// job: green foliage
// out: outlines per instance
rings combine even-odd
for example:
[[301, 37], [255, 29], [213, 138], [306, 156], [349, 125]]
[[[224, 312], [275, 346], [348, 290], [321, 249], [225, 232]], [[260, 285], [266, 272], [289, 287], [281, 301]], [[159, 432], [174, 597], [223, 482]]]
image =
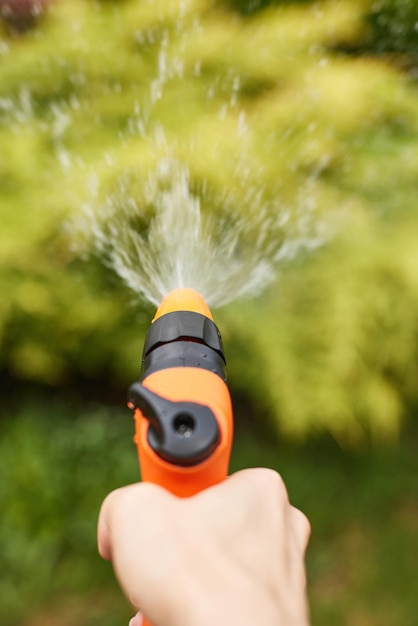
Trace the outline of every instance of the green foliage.
[[[355, 241], [350, 231], [322, 253], [283, 271], [279, 293], [271, 293], [263, 299], [263, 306], [268, 314], [260, 317], [264, 332], [249, 332], [257, 316], [257, 302], [251, 308], [230, 307], [227, 326], [233, 328], [232, 337], [225, 340], [239, 343], [237, 354], [232, 351], [229, 365], [244, 390], [252, 387], [257, 379], [257, 399], [260, 414], [267, 413], [282, 433], [297, 437], [327, 429], [343, 445], [361, 443], [365, 434], [375, 440], [396, 439], [404, 402], [415, 403], [418, 351], [418, 336], [416, 324], [418, 254], [411, 255], [415, 231], [407, 220], [396, 243], [393, 232], [382, 233], [378, 241], [373, 241], [368, 229], [376, 229], [376, 223], [358, 225]], [[387, 246], [396, 246], [396, 257], [387, 257]], [[248, 342], [244, 353], [241, 344], [246, 332]], [[315, 320], [315, 324], [305, 323], [308, 315]], [[277, 415], [287, 416], [277, 423]], [[410, 236], [410, 245], [403, 248]], [[280, 310], [280, 323], [276, 317]]]
[[[108, 490], [136, 481], [138, 476], [136, 453], [132, 440], [133, 426], [129, 411], [109, 408], [79, 407], [63, 399], [55, 403], [27, 405], [0, 422], [0, 532], [2, 549], [0, 555], [0, 621], [3, 626], [64, 623], [70, 626], [115, 626], [128, 621], [131, 611], [114, 578], [111, 566], [100, 559], [96, 550], [96, 525], [99, 507]], [[411, 431], [399, 447], [349, 454], [343, 452], [330, 442], [314, 441], [307, 447], [291, 447], [288, 443], [267, 441], [252, 431], [237, 430], [231, 470], [260, 465], [278, 469], [285, 479], [292, 502], [303, 509], [311, 520], [313, 531], [308, 556], [308, 573], [313, 625], [328, 626], [368, 623], [383, 626], [414, 623], [417, 609], [416, 582], [417, 519], [418, 513], [416, 478], [418, 467], [416, 432]]]
[[[201, 197], [203, 210], [216, 215], [222, 198], [233, 214], [288, 212], [297, 224], [316, 219], [332, 242], [323, 249], [279, 268], [279, 279], [262, 299], [224, 309], [216, 315], [225, 340], [232, 392], [245, 391], [276, 428], [298, 438], [324, 428], [344, 443], [356, 443], [368, 436], [378, 438], [396, 437], [408, 407], [416, 405], [418, 295], [416, 241], [418, 174], [416, 87], [411, 78], [375, 54], [395, 46], [413, 63], [413, 30], [403, 39], [394, 37], [394, 24], [411, 22], [415, 4], [380, 2], [247, 2], [93, 2], [70, 0], [53, 4], [37, 28], [19, 37], [4, 29], [1, 42], [0, 127], [0, 265], [0, 311], [1, 369], [21, 381], [37, 381], [59, 388], [81, 378], [105, 380], [123, 386], [137, 375], [143, 335], [152, 311], [145, 305], [131, 307], [131, 296], [100, 264], [90, 259], [79, 260], [80, 250], [89, 253], [89, 232], [83, 232], [75, 242], [75, 224], [82, 222], [82, 205], [98, 205], [116, 192], [120, 180], [129, 173], [136, 180], [129, 194], [141, 197], [142, 185], [163, 155], [178, 160], [189, 170], [192, 190]], [[341, 53], [357, 47], [365, 53], [360, 57]], [[370, 23], [380, 43], [370, 46]]]
[[226, 0], [225, 4], [230, 7], [234, 10], [243, 15], [251, 15], [266, 8], [266, 7], [278, 5], [291, 4], [308, 4], [312, 0]]
[[110, 568], [100, 561], [96, 551], [95, 535], [98, 511], [102, 500], [109, 491], [139, 478], [135, 451], [131, 437], [133, 429], [129, 413], [100, 408], [82, 412], [76, 416], [74, 406], [71, 411], [63, 402], [47, 406], [38, 405], [35, 409], [27, 409], [1, 425], [0, 440], [0, 498], [2, 513], [0, 528], [2, 543], [0, 594], [0, 620], [4, 625], [14, 624], [44, 603], [46, 597], [52, 599], [63, 592], [76, 594], [92, 590], [110, 580]]
[[415, 452], [417, 443], [416, 432], [410, 431], [399, 447], [365, 451], [357, 454], [347, 454], [322, 439], [302, 448], [292, 448], [287, 444], [267, 444], [265, 440], [255, 438], [249, 432], [238, 437], [232, 469], [262, 465], [277, 469], [285, 480], [292, 503], [305, 511], [312, 524], [312, 534], [307, 555], [308, 588], [313, 626], [364, 624], [380, 626], [414, 622], [418, 604], [416, 596], [414, 573], [416, 566], [418, 503], [415, 480], [417, 458]]
[[368, 15], [368, 21], [371, 27], [371, 32], [370, 43], [377, 52], [384, 53], [406, 53], [413, 56], [415, 63], [418, 61], [418, 31], [417, 27], [418, 19], [418, 6], [415, 0], [382, 0], [372, 4], [371, 9]]

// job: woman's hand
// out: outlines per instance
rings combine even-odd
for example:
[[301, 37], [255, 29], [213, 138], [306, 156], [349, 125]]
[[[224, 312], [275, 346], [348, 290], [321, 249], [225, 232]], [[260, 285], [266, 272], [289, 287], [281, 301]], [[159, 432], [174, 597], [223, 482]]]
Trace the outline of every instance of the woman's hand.
[[[307, 626], [309, 622], [305, 586], [305, 572], [304, 557], [310, 533], [309, 523], [304, 514], [290, 504], [285, 486], [280, 476], [272, 470], [259, 468], [240, 471], [219, 484], [190, 498], [179, 499], [160, 487], [147, 483], [135, 484], [112, 492], [103, 502], [98, 525], [98, 545], [101, 556], [112, 561], [119, 582], [134, 606], [141, 611], [154, 626], [269, 626]], [[135, 620], [135, 626], [140, 623], [139, 615]]]

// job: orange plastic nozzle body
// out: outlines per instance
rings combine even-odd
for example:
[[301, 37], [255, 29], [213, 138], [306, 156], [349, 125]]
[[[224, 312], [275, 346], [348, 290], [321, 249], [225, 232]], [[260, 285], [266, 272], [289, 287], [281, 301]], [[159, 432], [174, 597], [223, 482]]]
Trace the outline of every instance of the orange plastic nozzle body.
[[[199, 366], [197, 362], [195, 366], [168, 367], [153, 371], [142, 379], [142, 384], [153, 392], [166, 399], [176, 402], [191, 402], [209, 407], [216, 419], [219, 431], [219, 442], [209, 458], [195, 465], [185, 467], [168, 462], [160, 457], [151, 447], [148, 440], [149, 421], [137, 407], [134, 413], [135, 427], [134, 441], [137, 445], [138, 455], [143, 480], [161, 485], [179, 497], [191, 496], [203, 489], [222, 481], [227, 476], [233, 436], [233, 413], [230, 395], [225, 380], [216, 372]], [[178, 311], [189, 311], [203, 315], [213, 321], [212, 315], [202, 296], [191, 289], [177, 289], [170, 293], [161, 303], [154, 318], [154, 322], [164, 315]], [[200, 349], [205, 347], [195, 343]]]
[[170, 463], [159, 457], [149, 445], [147, 437], [149, 424], [138, 408], [134, 413], [135, 425], [135, 441], [137, 445], [139, 461], [143, 480], [160, 485], [179, 497], [188, 497], [225, 479], [227, 475], [233, 435], [232, 407], [229, 392], [225, 383], [218, 375], [206, 370], [195, 368], [172, 368], [155, 372], [145, 379], [143, 384], [151, 390], [169, 400], [195, 402], [209, 406], [216, 418], [220, 433], [219, 444], [209, 458], [196, 465], [185, 467]]
[[154, 321], [163, 315], [177, 311], [189, 311], [199, 313], [207, 317], [213, 321], [213, 317], [209, 308], [202, 296], [197, 292], [190, 288], [179, 288], [170, 292], [162, 301], [157, 310], [153, 320]]

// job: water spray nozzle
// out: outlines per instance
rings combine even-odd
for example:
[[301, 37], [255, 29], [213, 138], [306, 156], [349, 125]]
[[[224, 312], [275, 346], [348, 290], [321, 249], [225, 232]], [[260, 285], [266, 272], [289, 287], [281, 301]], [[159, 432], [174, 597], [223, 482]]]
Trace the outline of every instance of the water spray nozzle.
[[189, 288], [179, 288], [170, 292], [162, 301], [157, 310], [153, 321], [168, 313], [182, 310], [192, 312], [199, 313], [214, 321], [210, 310], [203, 297], [193, 289]]
[[134, 409], [135, 437], [143, 480], [159, 484], [179, 496], [189, 496], [224, 479], [227, 473], [232, 442], [233, 425], [231, 400], [226, 383], [224, 354], [222, 340], [209, 308], [201, 295], [191, 289], [182, 289], [171, 291], [161, 303], [146, 336], [143, 353], [141, 379], [130, 387], [128, 395], [128, 406]]

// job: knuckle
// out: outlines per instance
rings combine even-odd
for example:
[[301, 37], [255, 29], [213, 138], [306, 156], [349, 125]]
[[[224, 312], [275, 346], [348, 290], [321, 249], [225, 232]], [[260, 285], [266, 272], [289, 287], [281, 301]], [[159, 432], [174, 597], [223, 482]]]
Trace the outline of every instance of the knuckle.
[[295, 532], [298, 539], [298, 543], [303, 551], [306, 550], [309, 540], [311, 533], [311, 526], [309, 521], [307, 517], [303, 512], [296, 508], [292, 506], [293, 527]]
[[288, 493], [283, 479], [279, 473], [274, 470], [266, 468], [256, 468], [254, 476], [254, 485], [260, 495], [264, 498], [266, 498], [273, 503], [284, 505], [288, 504]]
[[305, 533], [307, 538], [309, 538], [311, 534], [311, 530], [312, 531], [310, 522], [306, 515], [302, 512], [302, 516], [305, 526]]
[[301, 512], [301, 522], [303, 537], [304, 537], [305, 547], [306, 547], [309, 541], [311, 534], [311, 525], [308, 519], [305, 514]]
[[281, 495], [287, 497], [287, 490], [283, 479], [281, 475], [277, 471], [270, 469], [266, 468], [262, 470], [264, 475], [264, 479], [267, 487], [269, 487]]

